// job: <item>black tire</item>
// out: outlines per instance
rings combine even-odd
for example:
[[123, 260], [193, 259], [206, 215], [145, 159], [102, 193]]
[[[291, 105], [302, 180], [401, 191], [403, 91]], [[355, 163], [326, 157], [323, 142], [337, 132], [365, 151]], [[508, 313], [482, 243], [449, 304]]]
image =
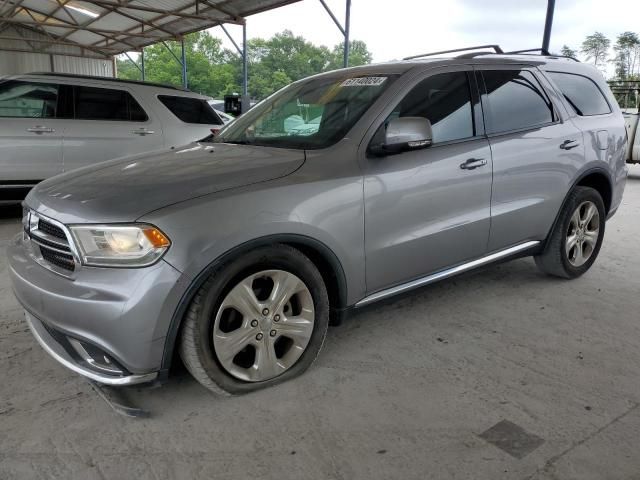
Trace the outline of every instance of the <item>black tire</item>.
[[[568, 279], [576, 278], [584, 274], [594, 263], [599, 253], [605, 232], [606, 212], [603, 200], [598, 191], [589, 187], [578, 186], [574, 188], [570, 193], [555, 225], [547, 240], [544, 252], [534, 257], [536, 264], [541, 271], [547, 274]], [[566, 239], [570, 226], [571, 218], [574, 213], [583, 202], [591, 202], [597, 207], [599, 218], [599, 234], [594, 248], [587, 261], [579, 266], [574, 266], [569, 260], [565, 246]]]
[[[179, 347], [180, 355], [186, 367], [196, 380], [214, 393], [222, 395], [242, 394], [275, 385], [300, 375], [313, 363], [322, 348], [329, 322], [329, 303], [327, 291], [321, 275], [313, 263], [301, 252], [287, 245], [276, 244], [261, 247], [218, 265], [193, 298], [183, 322]], [[240, 281], [250, 275], [265, 270], [272, 269], [284, 270], [293, 274], [303, 281], [311, 295], [315, 312], [312, 333], [305, 350], [295, 364], [278, 376], [264, 381], [253, 382], [240, 380], [229, 374], [220, 363], [215, 353], [212, 337], [215, 314], [227, 293]]]

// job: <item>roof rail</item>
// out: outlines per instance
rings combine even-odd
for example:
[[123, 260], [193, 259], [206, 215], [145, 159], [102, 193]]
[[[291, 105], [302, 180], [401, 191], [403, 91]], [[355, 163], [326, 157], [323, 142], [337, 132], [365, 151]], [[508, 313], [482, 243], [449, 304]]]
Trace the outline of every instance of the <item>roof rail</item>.
[[[572, 60], [576, 62], [580, 62], [579, 60], [573, 57], [551, 54], [547, 50], [540, 48], [536, 48], [534, 49], [529, 49], [513, 51], [505, 52], [498, 52], [494, 53], [490, 52], [472, 52], [457, 56], [456, 59], [470, 59], [478, 57], [478, 56], [495, 54], [502, 55], [533, 55], [546, 56], [554, 58], [564, 58]], [[538, 54], [532, 53], [534, 52], [541, 52]]]
[[526, 49], [507, 52], [505, 53], [508, 54], [518, 54], [536, 52], [540, 52], [541, 55], [550, 55], [549, 51], [543, 48], [536, 48], [532, 49]]
[[579, 60], [573, 57], [569, 56], [552, 54], [548, 50], [541, 48], [535, 48], [533, 49], [529, 49], [506, 52], [506, 54], [532, 54], [532, 52], [540, 52], [540, 55], [544, 56], [548, 56], [560, 58], [565, 58], [570, 59], [576, 62], [580, 62]]
[[447, 50], [433, 52], [417, 55], [406, 57], [402, 60], [410, 60], [425, 57], [443, 54], [449, 53], [453, 53], [472, 50], [476, 50], [490, 48], [494, 49], [495, 53], [501, 54], [504, 53], [499, 45], [480, 45], [482, 46], [477, 46], [462, 48]]
[[136, 80], [123, 79], [111, 77], [97, 76], [51, 72], [30, 72], [23, 75], [37, 75], [58, 77], [65, 78], [86, 79], [112, 82], [127, 83], [145, 86], [151, 86], [176, 90], [187, 92], [190, 92], [190, 90], [180, 87], [172, 85], [159, 83]]

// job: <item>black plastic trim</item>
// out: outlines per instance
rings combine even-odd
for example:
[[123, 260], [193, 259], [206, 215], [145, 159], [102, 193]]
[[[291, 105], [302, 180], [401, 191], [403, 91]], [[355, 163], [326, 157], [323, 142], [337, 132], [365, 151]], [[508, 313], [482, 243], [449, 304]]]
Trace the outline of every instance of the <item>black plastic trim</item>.
[[542, 252], [546, 250], [551, 235], [555, 228], [569, 196], [575, 187], [586, 177], [595, 173], [601, 174], [608, 180], [612, 193], [613, 191], [613, 184], [610, 175], [605, 169], [599, 167], [595, 167], [587, 170], [580, 175], [572, 184], [566, 193], [562, 203], [550, 228], [545, 238], [542, 243]]

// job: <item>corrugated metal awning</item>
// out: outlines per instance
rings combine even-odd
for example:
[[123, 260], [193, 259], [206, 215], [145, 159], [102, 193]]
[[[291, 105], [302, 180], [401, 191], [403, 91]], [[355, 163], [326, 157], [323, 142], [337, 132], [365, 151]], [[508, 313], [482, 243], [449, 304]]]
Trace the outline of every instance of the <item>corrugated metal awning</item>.
[[[245, 17], [300, 1], [296, 0], [0, 0], [0, 50], [24, 52], [65, 54], [54, 50], [63, 50], [72, 55], [105, 58], [128, 51], [138, 50], [142, 47], [165, 40], [179, 39], [182, 35], [216, 26], [224, 23], [243, 24]], [[41, 34], [36, 37], [34, 31]]]

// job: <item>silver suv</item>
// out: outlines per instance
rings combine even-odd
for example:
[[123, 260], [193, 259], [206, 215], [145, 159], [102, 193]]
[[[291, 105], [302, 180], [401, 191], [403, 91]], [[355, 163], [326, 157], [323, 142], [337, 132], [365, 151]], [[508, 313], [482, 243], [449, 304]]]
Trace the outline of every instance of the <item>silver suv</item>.
[[0, 203], [19, 203], [31, 187], [42, 180], [73, 169], [124, 156], [184, 145], [209, 135], [212, 128], [219, 129], [223, 122], [209, 104], [206, 97], [183, 89], [143, 82], [68, 74], [32, 73], [0, 78]]
[[591, 268], [602, 244], [606, 222], [620, 205], [626, 178], [624, 120], [605, 81], [594, 68], [569, 59], [528, 55], [468, 54], [461, 57], [417, 60], [339, 70], [295, 82], [261, 103], [211, 137], [179, 149], [108, 162], [53, 178], [37, 186], [25, 200], [24, 231], [8, 249], [13, 286], [35, 337], [54, 358], [76, 372], [108, 385], [124, 385], [165, 379], [176, 350], [194, 377], [212, 391], [228, 394], [247, 392], [288, 380], [307, 369], [319, 353], [330, 321], [336, 323], [349, 311], [497, 260], [532, 255], [544, 273], [575, 279]]

